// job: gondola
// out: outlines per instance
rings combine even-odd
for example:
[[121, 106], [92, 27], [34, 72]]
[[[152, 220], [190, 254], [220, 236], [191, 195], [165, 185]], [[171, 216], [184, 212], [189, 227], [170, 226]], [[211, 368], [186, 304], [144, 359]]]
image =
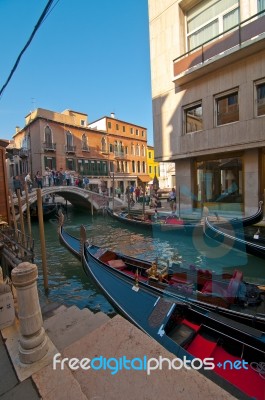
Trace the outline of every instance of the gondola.
[[[50, 219], [55, 218], [58, 214], [59, 210], [63, 209], [64, 208], [63, 204], [59, 203], [44, 203], [42, 204], [43, 210], [43, 220], [46, 221]], [[34, 221], [38, 221], [38, 210], [37, 203], [35, 203], [30, 206], [30, 215], [32, 220]]]
[[[240, 271], [235, 271], [234, 277], [228, 274], [223, 276], [219, 276], [219, 281], [210, 279], [207, 270], [204, 275], [199, 269], [197, 272], [193, 271], [193, 283], [191, 280], [191, 271], [186, 271], [186, 278], [184, 278], [184, 272], [179, 265], [168, 281], [164, 276], [163, 281], [154, 276], [148, 275], [147, 270], [152, 267], [152, 263], [120, 254], [98, 247], [98, 250], [104, 252], [107, 265], [110, 262], [124, 274], [133, 278], [137, 275], [139, 280], [148, 288], [157, 290], [164, 296], [176, 298], [204, 308], [242, 323], [265, 331], [265, 313], [264, 302], [261, 297], [262, 292], [256, 285], [245, 283], [241, 280], [242, 274], [239, 282]], [[70, 252], [80, 260], [81, 258], [81, 241], [64, 230], [62, 224], [59, 226], [59, 240]], [[230, 289], [234, 290], [240, 286], [244, 288], [248, 287], [247, 292], [247, 297], [245, 290], [241, 291], [241, 298], [237, 296], [233, 295], [227, 291], [227, 296], [224, 298], [224, 288], [228, 288], [230, 282]], [[199, 284], [205, 286], [205, 293], [197, 290], [199, 280], [196, 275], [197, 273], [201, 275]], [[244, 307], [234, 307], [235, 303], [244, 303]], [[217, 285], [219, 289], [219, 294], [212, 291], [217, 289]], [[253, 314], [253, 304], [257, 313]], [[246, 306], [247, 303], [252, 303], [252, 306]], [[191, 289], [196, 286], [195, 290]], [[116, 267], [120, 264], [120, 268]], [[203, 285], [203, 278], [205, 281]], [[256, 305], [261, 302], [259, 306]]]
[[[103, 251], [96, 246], [84, 244], [82, 259], [85, 271], [98, 285], [108, 299], [122, 315], [151, 337], [157, 341], [173, 354], [190, 366], [205, 374], [234, 394], [243, 393], [258, 400], [264, 400], [265, 381], [262, 368], [265, 355], [265, 333], [236, 322], [204, 309], [179, 300], [162, 296], [158, 290], [148, 287], [136, 277], [132, 277], [100, 260]], [[177, 365], [181, 365], [180, 360]]]
[[[157, 213], [151, 214], [144, 213], [140, 210], [116, 212], [109, 208], [107, 210], [109, 216], [118, 221], [133, 226], [142, 228], [146, 230], [150, 230], [169, 233], [183, 233], [202, 234], [204, 227], [204, 218], [197, 220], [189, 220], [180, 218], [175, 215], [165, 215]], [[221, 227], [231, 227], [235, 228], [246, 227], [258, 223], [263, 217], [262, 201], [260, 200], [258, 210], [254, 215], [243, 218], [233, 218], [229, 220], [221, 220], [216, 212], [212, 219], [214, 218], [216, 224]]]
[[252, 237], [249, 235], [245, 236], [242, 230], [236, 231], [238, 230], [227, 230], [218, 226], [214, 225], [210, 222], [208, 218], [206, 218], [205, 221], [204, 231], [206, 236], [222, 244], [224, 244], [232, 248], [232, 249], [236, 249], [253, 255], [261, 258], [265, 258], [265, 243], [264, 239], [259, 237], [255, 235]]

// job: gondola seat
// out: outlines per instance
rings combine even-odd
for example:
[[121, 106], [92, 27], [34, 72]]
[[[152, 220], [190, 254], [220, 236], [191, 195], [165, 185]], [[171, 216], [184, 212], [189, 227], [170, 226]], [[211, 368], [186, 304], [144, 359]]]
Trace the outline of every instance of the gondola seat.
[[219, 283], [212, 281], [207, 281], [204, 285], [201, 291], [204, 294], [212, 294], [212, 295], [216, 294], [224, 298], [227, 298], [232, 302], [237, 295], [240, 283], [242, 281], [243, 277], [243, 273], [240, 271], [236, 270], [233, 275], [226, 289], [221, 283]]
[[126, 268], [126, 264], [124, 263], [122, 259], [117, 259], [113, 260], [109, 260], [108, 262], [108, 266], [109, 265], [114, 268], [116, 269], [123, 270]]

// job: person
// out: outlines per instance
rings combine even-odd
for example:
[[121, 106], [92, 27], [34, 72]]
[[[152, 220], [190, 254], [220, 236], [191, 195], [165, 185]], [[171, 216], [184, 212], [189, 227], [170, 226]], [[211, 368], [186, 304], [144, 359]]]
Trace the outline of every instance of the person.
[[138, 187], [136, 187], [135, 192], [136, 202], [139, 202], [140, 192], [140, 188]]
[[13, 179], [13, 184], [14, 190], [17, 196], [18, 197], [19, 197], [18, 194], [19, 193], [21, 197], [22, 195], [22, 187], [21, 182], [18, 176], [15, 176]]
[[176, 210], [176, 192], [175, 188], [172, 188], [172, 189], [169, 194], [168, 199], [170, 203], [170, 207], [173, 214]]
[[120, 187], [118, 187], [116, 188], [116, 192], [118, 196], [119, 199], [121, 196], [121, 191]]
[[69, 170], [65, 170], [65, 173], [66, 185], [69, 186], [71, 185], [71, 174]]
[[42, 183], [42, 176], [40, 172], [41, 171], [37, 171], [36, 176], [35, 174], [35, 179], [37, 186], [37, 188], [41, 188], [41, 190], [43, 186]]
[[32, 191], [32, 182], [30, 174], [30, 173], [29, 171], [25, 178], [25, 182], [28, 188], [28, 193], [31, 193]]

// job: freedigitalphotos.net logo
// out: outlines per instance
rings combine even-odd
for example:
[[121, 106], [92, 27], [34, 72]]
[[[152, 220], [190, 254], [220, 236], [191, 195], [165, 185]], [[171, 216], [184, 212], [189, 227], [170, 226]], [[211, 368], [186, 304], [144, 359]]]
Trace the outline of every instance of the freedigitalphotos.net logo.
[[229, 360], [227, 360], [222, 363], [217, 363], [215, 367], [214, 358], [203, 358], [205, 359], [195, 358], [191, 360], [184, 356], [183, 359], [177, 358], [171, 359], [160, 356], [157, 358], [148, 358], [147, 356], [131, 358], [131, 359], [124, 356], [118, 358], [114, 357], [107, 358], [102, 356], [95, 357], [91, 359], [87, 358], [60, 358], [62, 354], [58, 353], [53, 357], [53, 370], [59, 369], [63, 370], [67, 366], [69, 369], [74, 370], [82, 369], [87, 371], [91, 369], [95, 371], [106, 370], [110, 371], [111, 375], [115, 375], [122, 370], [146, 371], [147, 375], [150, 375], [152, 371], [165, 369], [172, 370], [179, 370], [183, 368], [190, 370], [213, 370], [216, 366], [219, 368], [233, 370], [248, 369], [248, 363], [243, 360], [237, 360], [233, 362]]

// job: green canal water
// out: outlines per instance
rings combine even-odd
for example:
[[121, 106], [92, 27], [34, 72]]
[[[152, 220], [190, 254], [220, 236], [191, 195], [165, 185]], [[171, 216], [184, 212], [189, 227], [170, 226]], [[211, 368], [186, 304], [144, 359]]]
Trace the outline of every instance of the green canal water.
[[[218, 272], [226, 270], [231, 271], [237, 268], [243, 271], [245, 280], [265, 285], [265, 261], [256, 257], [215, 244], [204, 239], [202, 235], [189, 235], [155, 232], [148, 232], [133, 228], [112, 220], [109, 216], [100, 214], [92, 217], [86, 210], [79, 210], [69, 207], [65, 222], [65, 227], [69, 233], [79, 237], [80, 226], [85, 225], [87, 232], [87, 236], [92, 239], [94, 244], [110, 248], [140, 258], [151, 260], [158, 258], [159, 263], [166, 264], [167, 260], [171, 263], [181, 258], [183, 264], [188, 267], [192, 264], [204, 269], [209, 269]], [[38, 223], [33, 223], [32, 228], [33, 235], [35, 242], [35, 262], [38, 266], [39, 272], [38, 287], [41, 306], [53, 302], [69, 305], [75, 305], [82, 309], [86, 307], [95, 312], [100, 311], [111, 315], [116, 312], [90, 278], [83, 271], [81, 263], [64, 248], [59, 242], [57, 232], [57, 220], [51, 220], [44, 223], [45, 233], [48, 269], [49, 289], [46, 294], [43, 288], [43, 279], [41, 263], [41, 254]]]

